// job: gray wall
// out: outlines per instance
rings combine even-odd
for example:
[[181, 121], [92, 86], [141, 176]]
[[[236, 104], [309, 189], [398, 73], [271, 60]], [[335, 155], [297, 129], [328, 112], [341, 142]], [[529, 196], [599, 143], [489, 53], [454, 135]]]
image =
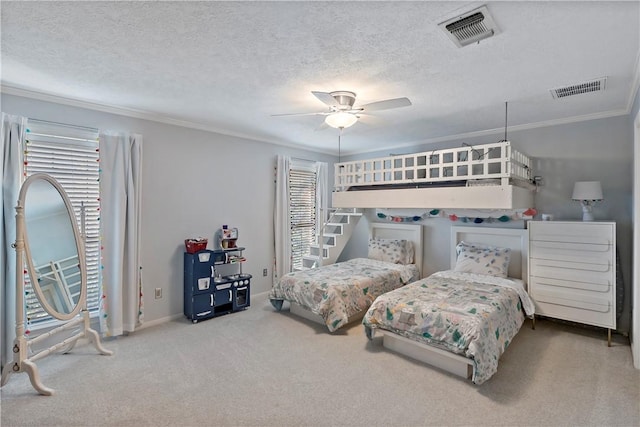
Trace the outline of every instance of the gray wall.
[[640, 261], [640, 225], [640, 89], [636, 94], [630, 117], [632, 121], [630, 133], [634, 134], [634, 204], [633, 208], [634, 224], [633, 265], [633, 279], [632, 290], [633, 296], [632, 303], [632, 312], [631, 329], [630, 333], [632, 345], [632, 352], [634, 356], [634, 365], [636, 369], [640, 369]]
[[[245, 255], [248, 260], [243, 267], [244, 272], [252, 274], [252, 294], [269, 291], [272, 284], [272, 270], [274, 251], [273, 210], [275, 189], [274, 178], [275, 159], [278, 154], [333, 163], [334, 157], [317, 153], [196, 130], [118, 115], [2, 94], [2, 112], [34, 118], [102, 129], [125, 130], [142, 134], [144, 138], [142, 180], [142, 255], [145, 322], [150, 323], [183, 313], [183, 255], [185, 238], [203, 236], [212, 241], [214, 232], [224, 224], [239, 228], [239, 245], [246, 248]], [[155, 287], [163, 288], [163, 299], [154, 299]], [[268, 268], [268, 277], [261, 276], [263, 268]]]
[[[630, 319], [632, 247], [632, 212], [633, 140], [631, 120], [629, 116], [615, 117], [520, 131], [508, 131], [508, 138], [514, 147], [534, 159], [534, 175], [542, 176], [543, 182], [535, 196], [535, 206], [539, 213], [551, 213], [556, 220], [582, 220], [581, 205], [571, 200], [574, 182], [589, 180], [601, 181], [605, 200], [594, 207], [595, 220], [611, 220], [617, 222], [617, 244], [619, 251], [625, 290], [623, 312], [617, 329], [628, 332]], [[453, 223], [447, 219], [429, 219], [421, 221], [424, 226], [424, 245], [423, 276], [449, 267], [450, 228]], [[394, 154], [400, 154], [461, 146], [463, 142], [472, 145], [495, 142], [504, 138], [504, 133], [491, 136], [455, 140], [394, 150]], [[348, 244], [344, 257], [362, 256], [366, 254], [366, 224], [358, 226], [356, 240], [359, 244]], [[347, 157], [347, 160], [388, 156], [390, 151]], [[505, 223], [500, 226], [525, 227], [523, 221]], [[376, 221], [374, 210], [368, 210], [367, 219]]]
[[[245, 271], [254, 274], [252, 293], [270, 290], [273, 256], [273, 235], [274, 167], [276, 154], [333, 162], [334, 157], [322, 154], [128, 117], [2, 94], [2, 110], [7, 113], [103, 129], [128, 130], [144, 135], [142, 256], [145, 299], [145, 321], [152, 322], [182, 313], [182, 264], [183, 240], [188, 237], [204, 236], [212, 240], [214, 231], [224, 223], [240, 229], [239, 245], [247, 247]], [[605, 200], [594, 208], [596, 219], [616, 221], [618, 243], [626, 291], [624, 310], [618, 329], [628, 331], [630, 315], [633, 142], [630, 116], [622, 116], [521, 131], [510, 131], [508, 136], [513, 146], [535, 159], [535, 174], [543, 177], [543, 184], [536, 196], [536, 207], [539, 212], [552, 213], [556, 219], [581, 219], [581, 207], [570, 199], [574, 181], [599, 179], [602, 183]], [[449, 267], [449, 239], [451, 220], [434, 218], [423, 220], [425, 243], [423, 276]], [[503, 134], [470, 138], [393, 150], [397, 154], [470, 144], [488, 143], [503, 139]], [[355, 237], [347, 246], [343, 258], [366, 255], [367, 222], [378, 220], [371, 209], [357, 228]], [[152, 297], [157, 286], [163, 288], [163, 299], [156, 300]], [[389, 151], [362, 155], [358, 159], [389, 155]], [[511, 227], [525, 227], [522, 221], [507, 223]], [[262, 268], [269, 268], [269, 277], [262, 277]]]

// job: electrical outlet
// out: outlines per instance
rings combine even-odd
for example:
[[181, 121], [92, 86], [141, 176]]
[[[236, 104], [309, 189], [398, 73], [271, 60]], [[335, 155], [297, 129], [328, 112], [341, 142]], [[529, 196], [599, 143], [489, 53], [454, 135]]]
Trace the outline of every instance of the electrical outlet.
[[162, 288], [155, 288], [155, 299], [161, 299], [162, 297]]
[[265, 278], [268, 274], [268, 270], [269, 269], [265, 268], [263, 270], [263, 276], [265, 276]]

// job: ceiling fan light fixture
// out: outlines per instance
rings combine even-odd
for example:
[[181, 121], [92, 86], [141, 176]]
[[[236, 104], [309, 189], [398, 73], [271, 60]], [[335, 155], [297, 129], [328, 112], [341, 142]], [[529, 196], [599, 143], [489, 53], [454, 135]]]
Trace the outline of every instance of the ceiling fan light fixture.
[[356, 115], [350, 113], [344, 112], [336, 112], [330, 114], [326, 116], [325, 121], [326, 124], [334, 128], [342, 129], [343, 128], [347, 128], [353, 125], [357, 122], [358, 118]]

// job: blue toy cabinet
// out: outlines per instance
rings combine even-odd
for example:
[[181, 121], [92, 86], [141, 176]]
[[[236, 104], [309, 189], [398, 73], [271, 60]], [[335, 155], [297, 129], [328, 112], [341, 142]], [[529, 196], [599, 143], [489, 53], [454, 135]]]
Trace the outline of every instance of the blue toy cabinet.
[[[211, 250], [203, 250], [193, 253], [184, 252], [184, 315], [194, 323], [201, 320], [245, 309], [250, 306], [250, 282], [252, 275], [242, 273], [242, 263], [246, 260], [242, 255], [244, 248], [236, 247], [231, 249]], [[236, 269], [240, 271], [230, 271]]]

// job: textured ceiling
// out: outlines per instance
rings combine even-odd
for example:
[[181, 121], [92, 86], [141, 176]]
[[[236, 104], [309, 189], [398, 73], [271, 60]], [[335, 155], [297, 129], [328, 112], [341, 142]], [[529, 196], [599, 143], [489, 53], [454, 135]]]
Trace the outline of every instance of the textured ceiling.
[[[2, 86], [6, 93], [24, 94], [28, 91], [128, 110], [135, 115], [272, 142], [336, 153], [338, 129], [319, 129], [323, 116], [272, 117], [273, 114], [316, 112], [328, 110], [310, 91], [350, 90], [357, 94], [356, 105], [391, 98], [408, 97], [414, 105], [366, 116], [342, 135], [343, 154], [442, 140], [455, 135], [480, 135], [504, 128], [505, 102], [509, 105], [508, 128], [524, 128], [628, 113], [637, 86], [640, 37], [640, 2], [581, 1], [559, 2], [394, 2], [390, 1], [288, 2], [1, 2]], [[437, 24], [486, 3], [500, 31], [495, 37], [458, 49], [439, 28]], [[554, 100], [548, 90], [607, 76], [605, 91]]]

